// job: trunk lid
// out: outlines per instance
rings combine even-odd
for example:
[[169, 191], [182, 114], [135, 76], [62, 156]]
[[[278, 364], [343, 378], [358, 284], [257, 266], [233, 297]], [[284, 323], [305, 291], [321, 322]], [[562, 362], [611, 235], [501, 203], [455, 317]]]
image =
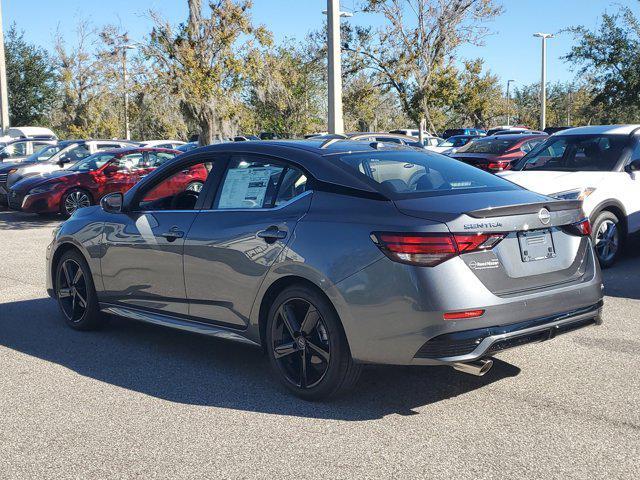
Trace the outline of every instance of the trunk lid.
[[444, 223], [453, 234], [502, 233], [504, 237], [494, 248], [462, 254], [460, 258], [490, 291], [499, 296], [515, 295], [565, 284], [582, 281], [589, 272], [593, 273], [593, 263], [589, 239], [567, 232], [565, 227], [582, 219], [581, 201], [562, 201], [525, 190], [510, 190], [478, 193], [466, 193], [397, 200], [396, 205], [402, 214]]

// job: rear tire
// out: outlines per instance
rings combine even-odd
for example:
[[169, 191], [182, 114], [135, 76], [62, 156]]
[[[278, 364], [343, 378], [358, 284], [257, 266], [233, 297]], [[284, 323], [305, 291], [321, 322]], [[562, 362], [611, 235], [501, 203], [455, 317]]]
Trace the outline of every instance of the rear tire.
[[340, 320], [330, 302], [318, 291], [303, 285], [294, 286], [286, 289], [277, 296], [268, 313], [266, 332], [267, 353], [273, 371], [283, 385], [300, 398], [312, 401], [324, 399], [344, 393], [354, 386], [359, 377], [362, 367], [354, 362]]
[[83, 256], [75, 250], [70, 250], [62, 255], [55, 267], [55, 293], [59, 308], [67, 325], [76, 330], [93, 330], [103, 326], [104, 318], [99, 310], [98, 300], [89, 266]]
[[623, 237], [623, 232], [621, 228], [620, 219], [613, 213], [609, 211], [603, 211], [598, 214], [593, 222], [592, 233], [592, 239], [595, 249], [597, 257], [602, 268], [607, 268], [613, 265], [619, 256], [621, 249]]

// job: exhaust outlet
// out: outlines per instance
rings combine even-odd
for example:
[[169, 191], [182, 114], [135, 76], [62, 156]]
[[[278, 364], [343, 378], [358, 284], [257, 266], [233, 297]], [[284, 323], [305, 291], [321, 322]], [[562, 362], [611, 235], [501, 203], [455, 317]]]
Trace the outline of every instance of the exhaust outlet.
[[483, 359], [467, 363], [453, 363], [452, 366], [454, 369], [465, 373], [477, 376], [483, 376], [492, 368], [493, 364], [493, 360], [489, 359]]

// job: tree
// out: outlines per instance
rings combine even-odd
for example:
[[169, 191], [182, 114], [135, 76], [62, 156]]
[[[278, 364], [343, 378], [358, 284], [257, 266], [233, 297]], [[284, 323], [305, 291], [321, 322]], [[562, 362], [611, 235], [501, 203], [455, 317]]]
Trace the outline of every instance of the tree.
[[186, 120], [198, 124], [200, 144], [211, 143], [215, 135], [232, 136], [238, 121], [235, 107], [239, 102], [239, 96], [250, 67], [249, 63], [254, 57], [249, 53], [258, 46], [271, 44], [271, 36], [265, 28], [253, 26], [249, 12], [253, 2], [246, 0], [209, 0], [209, 16], [205, 17], [202, 8], [202, 0], [189, 0], [189, 20], [175, 30], [169, 23], [153, 15], [155, 25], [145, 49], [146, 56], [154, 63], [156, 73], [179, 99], [181, 110]]
[[578, 41], [564, 58], [577, 67], [579, 76], [587, 76], [592, 83], [592, 105], [601, 108], [604, 115], [602, 120], [608, 123], [639, 121], [640, 117], [640, 47], [640, 21], [628, 7], [621, 6], [616, 14], [603, 14], [600, 26], [595, 30], [590, 30], [583, 26], [572, 27], [568, 29]]
[[321, 64], [302, 47], [289, 42], [276, 48], [271, 52], [257, 52], [253, 53], [260, 57], [251, 62], [253, 69], [248, 87], [248, 106], [253, 111], [257, 129], [273, 132], [283, 137], [300, 136], [306, 133], [319, 130], [325, 124], [322, 98], [326, 87], [323, 81], [324, 72]]
[[381, 15], [386, 21], [386, 26], [374, 32], [369, 29], [357, 29], [354, 45], [347, 45], [348, 49], [361, 56], [366, 67], [374, 71], [383, 79], [387, 86], [395, 91], [405, 113], [416, 124], [426, 117], [429, 130], [436, 131], [447, 119], [439, 113], [443, 107], [454, 103], [455, 88], [451, 88], [457, 73], [452, 61], [455, 50], [463, 44], [480, 44], [488, 30], [481, 24], [501, 13], [501, 7], [496, 6], [493, 0], [366, 0], [363, 11]]
[[104, 133], [108, 136], [117, 135], [118, 121], [108, 114], [111, 101], [105, 101], [104, 90], [104, 78], [101, 74], [103, 65], [90, 50], [90, 46], [96, 41], [95, 32], [86, 20], [79, 20], [76, 30], [76, 40], [74, 45], [68, 48], [60, 33], [56, 37], [54, 46], [61, 87], [61, 101], [53, 119], [54, 124], [69, 136], [79, 138], [86, 138]]
[[450, 124], [467, 125], [478, 127], [490, 127], [498, 118], [506, 113], [506, 106], [503, 99], [498, 77], [488, 72], [483, 72], [483, 63], [481, 59], [464, 62], [464, 68], [458, 75], [459, 92], [455, 104], [455, 121]]
[[47, 51], [43, 49], [30, 44], [24, 39], [24, 32], [19, 32], [13, 24], [6, 35], [5, 53], [8, 88], [10, 124], [18, 126], [33, 125], [48, 125], [51, 112], [55, 104], [57, 91], [57, 76], [54, 64]]
[[386, 131], [404, 125], [408, 122], [399, 105], [396, 96], [392, 93], [384, 90], [377, 84], [373, 78], [363, 73], [350, 78], [345, 82], [343, 104], [345, 127], [346, 131]]

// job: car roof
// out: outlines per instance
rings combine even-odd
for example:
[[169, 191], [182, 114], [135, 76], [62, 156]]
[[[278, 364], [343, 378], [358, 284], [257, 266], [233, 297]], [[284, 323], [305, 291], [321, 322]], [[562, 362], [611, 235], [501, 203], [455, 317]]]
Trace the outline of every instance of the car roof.
[[53, 138], [37, 137], [15, 137], [10, 140], [8, 140], [4, 142], [6, 145], [10, 145], [15, 143], [26, 142], [40, 141], [49, 142], [53, 144], [57, 142], [57, 140]]
[[382, 137], [403, 139], [403, 140], [415, 142], [417, 137], [410, 136], [402, 134], [391, 133], [385, 132], [353, 132], [345, 134], [349, 138], [355, 138], [361, 136], [375, 136]]
[[[334, 138], [328, 139], [311, 139], [302, 140], [276, 140], [244, 142], [233, 142], [210, 145], [186, 152], [181, 157], [185, 159], [208, 153], [232, 154], [250, 154], [280, 157], [297, 165], [308, 172], [314, 177], [320, 181], [378, 194], [380, 193], [365, 181], [350, 173], [340, 161], [334, 157], [342, 154], [347, 154], [386, 151], [395, 151], [418, 152], [429, 154], [426, 150], [420, 150], [405, 146], [378, 142], [365, 142], [347, 139]], [[382, 149], [377, 145], [383, 145]]]
[[125, 147], [117, 148], [101, 150], [95, 153], [105, 153], [118, 155], [122, 155], [130, 153], [147, 152], [154, 152], [152, 151], [164, 152], [180, 154], [184, 153], [173, 149], [153, 147], [137, 146], [129, 146]]
[[479, 136], [477, 141], [502, 140], [520, 140], [525, 141], [534, 138], [539, 138], [546, 139], [550, 136], [546, 134], [501, 134], [503, 135]]
[[554, 134], [554, 136], [575, 135], [598, 134], [609, 134], [628, 135], [635, 132], [637, 130], [640, 134], [640, 124], [629, 124], [625, 125], [603, 125], [579, 127], [562, 130]]

